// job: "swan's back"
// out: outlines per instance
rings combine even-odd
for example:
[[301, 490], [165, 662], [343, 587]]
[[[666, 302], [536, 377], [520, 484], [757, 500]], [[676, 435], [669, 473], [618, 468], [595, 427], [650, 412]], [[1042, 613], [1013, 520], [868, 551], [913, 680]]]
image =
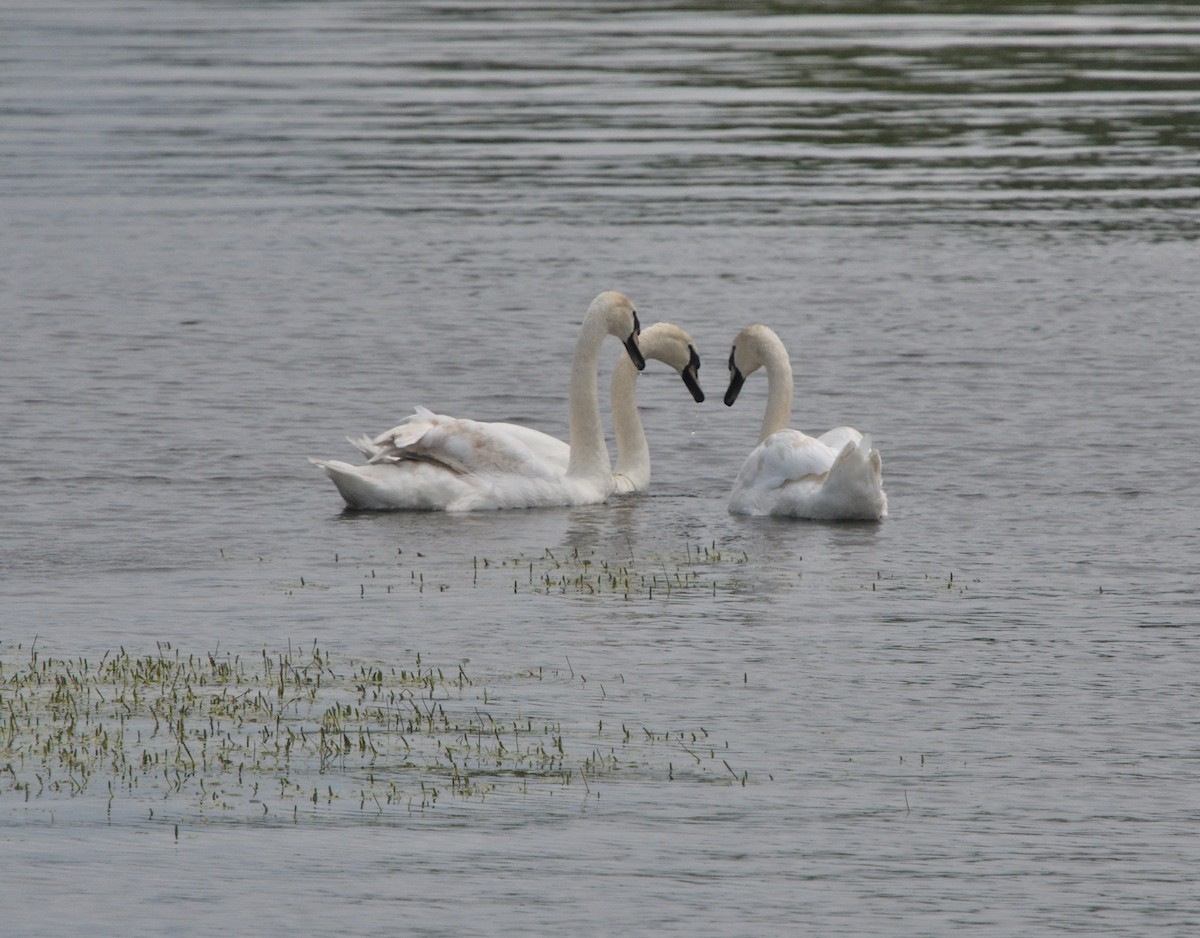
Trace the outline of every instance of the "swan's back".
[[[736, 479], [729, 503], [730, 511], [736, 514], [765, 515], [823, 520], [878, 520], [887, 514], [887, 498], [882, 488], [881, 459], [868, 437], [860, 435], [858, 441], [848, 438], [840, 450], [835, 450], [822, 438], [814, 438], [795, 430], [788, 429], [775, 432], [751, 452]], [[842, 434], [829, 435], [836, 441]]]

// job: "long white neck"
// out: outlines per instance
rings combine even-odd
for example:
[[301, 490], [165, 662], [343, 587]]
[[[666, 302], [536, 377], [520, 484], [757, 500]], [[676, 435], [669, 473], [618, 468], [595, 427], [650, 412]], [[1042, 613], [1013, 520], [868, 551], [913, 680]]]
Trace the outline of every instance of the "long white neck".
[[598, 402], [598, 374], [599, 356], [607, 331], [602, 318], [589, 315], [585, 318], [575, 349], [570, 387], [569, 434], [570, 455], [567, 476], [574, 478], [585, 478], [603, 484], [611, 484], [611, 465], [604, 437]]
[[[637, 369], [628, 355], [622, 354], [614, 370], [611, 385], [611, 407], [617, 454], [615, 472], [626, 477], [639, 492], [649, 486], [651, 470], [648, 444], [638, 409], [636, 394]], [[644, 355], [648, 355], [649, 344], [643, 339], [642, 350]]]
[[775, 335], [760, 335], [760, 356], [767, 374], [768, 386], [768, 398], [760, 433], [760, 443], [773, 433], [789, 426], [790, 422], [793, 393], [793, 374], [786, 348]]

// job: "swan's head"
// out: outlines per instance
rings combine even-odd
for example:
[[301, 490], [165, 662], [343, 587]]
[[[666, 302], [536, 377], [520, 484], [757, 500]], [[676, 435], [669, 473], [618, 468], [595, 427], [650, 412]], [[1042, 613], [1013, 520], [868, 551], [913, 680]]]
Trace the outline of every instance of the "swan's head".
[[677, 371], [697, 403], [703, 402], [706, 398], [698, 382], [700, 360], [693, 341], [688, 333], [674, 324], [661, 322], [647, 327], [639, 336], [639, 346], [643, 356], [665, 362]]
[[745, 328], [736, 336], [732, 346], [728, 362], [730, 382], [723, 401], [728, 406], [732, 406], [736, 400], [747, 377], [765, 364], [765, 355], [767, 350], [775, 346], [783, 347], [780, 339], [769, 327], [758, 323]]
[[588, 310], [588, 317], [597, 316], [602, 318], [609, 334], [616, 336], [623, 342], [631, 360], [639, 371], [645, 369], [645, 360], [638, 341], [641, 330], [636, 310], [631, 300], [623, 294], [615, 291], [608, 291], [601, 294], [594, 299]]

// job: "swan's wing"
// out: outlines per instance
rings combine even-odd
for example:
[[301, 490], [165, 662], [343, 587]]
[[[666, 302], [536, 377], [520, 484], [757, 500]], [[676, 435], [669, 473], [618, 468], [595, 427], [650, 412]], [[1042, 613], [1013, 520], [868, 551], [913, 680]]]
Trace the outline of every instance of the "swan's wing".
[[816, 491], [822, 484], [838, 453], [821, 441], [795, 430], [785, 429], [772, 434], [749, 454], [735, 481], [730, 500], [730, 510], [738, 514], [762, 515], [775, 513], [780, 500], [802, 490]]
[[365, 456], [372, 459], [385, 456], [391, 453], [398, 453], [419, 440], [433, 427], [454, 421], [453, 417], [437, 414], [417, 404], [413, 414], [403, 420], [395, 426], [372, 437], [365, 435], [355, 438], [348, 438], [349, 442]]
[[[464, 421], [447, 415], [437, 414], [419, 405], [413, 414], [396, 426], [373, 437], [365, 435], [346, 439], [363, 455], [373, 462], [382, 462], [416, 458], [415, 447], [432, 445], [437, 436], [425, 437], [437, 428], [451, 434], [461, 432]], [[569, 462], [569, 444], [544, 432], [513, 423], [465, 421], [475, 427], [484, 427], [506, 439], [512, 444], [522, 444], [530, 449], [530, 457], [550, 465], [559, 464], [565, 472]], [[432, 453], [423, 458], [437, 458]]]
[[375, 451], [370, 458], [373, 463], [399, 462], [417, 460], [434, 463], [459, 474], [490, 475], [517, 475], [529, 478], [554, 479], [564, 475], [569, 451], [567, 445], [545, 434], [512, 424], [489, 423], [434, 414], [422, 409], [414, 417], [370, 441]]
[[562, 440], [549, 434], [519, 424], [496, 422], [488, 425], [506, 434], [514, 441], [518, 441], [526, 445], [537, 458], [551, 464], [560, 464], [564, 473], [569, 465], [570, 452], [569, 444]]
[[772, 490], [799, 479], [821, 476], [829, 470], [838, 452], [820, 440], [795, 430], [784, 429], [771, 435], [752, 451], [739, 474], [739, 481], [763, 490]]

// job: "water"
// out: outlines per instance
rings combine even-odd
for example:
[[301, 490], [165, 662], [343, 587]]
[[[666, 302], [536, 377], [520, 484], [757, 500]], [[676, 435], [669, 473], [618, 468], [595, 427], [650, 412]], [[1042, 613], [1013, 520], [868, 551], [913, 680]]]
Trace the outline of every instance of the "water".
[[[647, 12], [621, 5], [128, 3], [7, 6], [2, 13], [0, 296], [6, 323], [0, 351], [0, 654], [10, 675], [31, 657], [98, 660], [107, 653], [273, 655], [318, 644], [337, 662], [464, 669], [476, 683], [445, 705], [556, 724], [572, 759], [608, 746], [624, 765], [583, 785], [503, 778], [485, 798], [445, 794], [422, 806], [419, 784], [449, 788], [445, 769], [379, 771], [417, 798], [371, 811], [353, 793], [369, 785], [354, 764], [295, 775], [343, 797], [315, 805], [262, 777], [263, 796], [222, 806], [152, 786], [110, 800], [102, 771], [81, 795], [0, 785], [0, 891], [8, 927], [21, 935], [239, 932], [341, 934], [348, 927], [449, 935], [588, 930], [604, 934], [1193, 932], [1200, 920], [1192, 879], [1200, 854], [1195, 705], [1200, 670], [1195, 336], [1200, 18], [1190, 4], [957, 4], [943, 16], [887, 4], [743, 5], [736, 15], [699, 2]], [[567, 359], [588, 300], [609, 287], [631, 294], [644, 321], [676, 320], [697, 338], [709, 401], [700, 407], [654, 362], [638, 383], [655, 466], [652, 494], [588, 508], [459, 517], [343, 513], [335, 490], [303, 457], [348, 455], [343, 436], [387, 427], [416, 404], [566, 433]], [[817, 431], [845, 422], [871, 432], [882, 453], [892, 515], [880, 525], [821, 525], [731, 518], [724, 500], [762, 414], [766, 381], [753, 377], [733, 410], [720, 405], [730, 338], [756, 319], [783, 335], [798, 373], [794, 425]], [[574, 586], [584, 559], [662, 579], [657, 592]]]

